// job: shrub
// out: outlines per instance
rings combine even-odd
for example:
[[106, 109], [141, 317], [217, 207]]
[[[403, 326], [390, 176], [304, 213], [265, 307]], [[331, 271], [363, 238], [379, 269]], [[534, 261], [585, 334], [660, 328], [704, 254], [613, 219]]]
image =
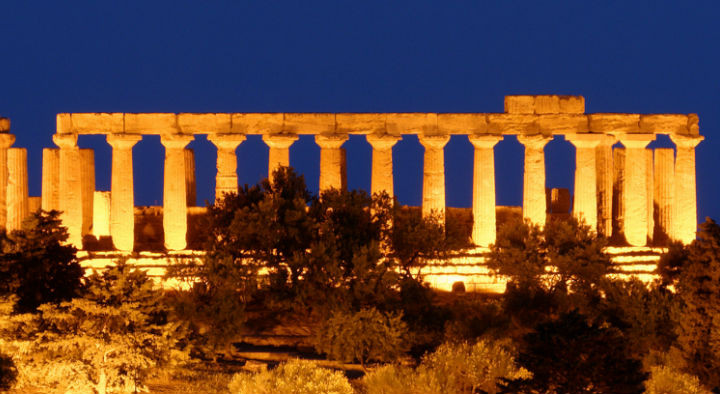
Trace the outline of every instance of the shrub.
[[393, 364], [388, 364], [380, 367], [366, 374], [362, 379], [362, 385], [366, 394], [406, 394], [409, 392], [415, 392], [415, 371], [409, 367]]
[[655, 366], [650, 368], [650, 377], [645, 383], [646, 390], [644, 394], [674, 394], [678, 393], [689, 394], [710, 394], [710, 392], [703, 387], [697, 377], [667, 366]]
[[17, 376], [17, 370], [11, 358], [0, 353], [0, 390], [6, 390], [10, 389], [16, 380]]
[[276, 369], [255, 374], [241, 373], [234, 375], [228, 386], [230, 394], [352, 394], [353, 390], [348, 381], [342, 373], [319, 367], [314, 361], [294, 360], [279, 365]]
[[380, 361], [392, 361], [404, 351], [404, 338], [408, 329], [398, 313], [386, 315], [373, 308], [353, 313], [335, 312], [322, 328], [317, 337], [315, 346], [318, 351], [327, 354], [329, 358], [349, 362], [358, 361], [364, 366], [369, 360]]

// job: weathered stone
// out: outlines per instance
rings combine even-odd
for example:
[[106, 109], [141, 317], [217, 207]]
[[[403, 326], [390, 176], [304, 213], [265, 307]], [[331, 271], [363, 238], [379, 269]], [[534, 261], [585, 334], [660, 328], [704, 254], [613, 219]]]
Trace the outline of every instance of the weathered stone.
[[[137, 135], [119, 134], [111, 134], [106, 137], [112, 148], [112, 160], [111, 191], [109, 217], [109, 231], [115, 248], [122, 251], [132, 251], [134, 247], [134, 231], [135, 226], [134, 209], [134, 188], [132, 147], [143, 138]], [[101, 211], [98, 220], [102, 221], [103, 215]], [[103, 235], [95, 233], [96, 236]]]
[[7, 168], [8, 172], [7, 185], [7, 217], [6, 228], [8, 232], [22, 229], [22, 222], [29, 215], [28, 196], [27, 157], [27, 152], [25, 148], [9, 148], [7, 151]]
[[331, 135], [315, 135], [315, 141], [320, 147], [320, 165], [319, 188], [320, 192], [331, 189], [344, 190], [346, 187], [345, 157], [344, 150], [340, 147], [348, 140], [348, 135], [338, 134]]
[[238, 189], [237, 162], [236, 148], [246, 139], [245, 135], [231, 134], [209, 134], [208, 138], [217, 148], [217, 168], [215, 194], [215, 200], [219, 201], [224, 194], [233, 193], [237, 193]]
[[[111, 192], [105, 191], [96, 191], [93, 195], [94, 202], [93, 207], [93, 222], [92, 235], [98, 238], [111, 235], [110, 230]], [[132, 250], [132, 246], [130, 246], [130, 250]]]
[[43, 154], [42, 177], [42, 190], [41, 194], [42, 198], [42, 209], [48, 211], [55, 210], [59, 210], [59, 149], [55, 148], [43, 148]]
[[494, 146], [503, 138], [500, 136], [484, 135], [486, 136], [470, 135], [469, 140], [473, 144], [474, 148], [473, 185], [473, 201], [472, 205], [473, 217], [472, 240], [475, 245], [486, 247], [496, 242], [496, 206], [494, 152]]
[[165, 247], [169, 250], [185, 250], [187, 243], [187, 197], [186, 160], [185, 147], [193, 140], [193, 136], [173, 135], [162, 135], [161, 142], [165, 147], [164, 191], [163, 196], [163, 225], [165, 237]]
[[541, 226], [545, 226], [547, 209], [545, 191], [545, 169], [544, 148], [550, 138], [540, 135], [533, 135], [531, 136], [518, 136], [518, 141], [525, 146], [524, 163], [523, 204], [523, 217], [529, 220], [533, 223]]
[[192, 207], [196, 206], [196, 192], [197, 194], [196, 188], [195, 165], [194, 151], [191, 149], [184, 149], [185, 164], [186, 196], [186, 202], [188, 207]]
[[691, 137], [676, 135], [670, 135], [676, 146], [675, 173], [675, 208], [674, 229], [671, 233], [675, 239], [687, 245], [696, 238], [697, 222], [696, 172], [695, 165], [695, 147], [705, 138], [701, 136]]
[[7, 133], [10, 129], [10, 127], [11, 123], [9, 118], [4, 117], [0, 117], [0, 132], [5, 133]]
[[392, 198], [394, 195], [393, 163], [392, 148], [400, 138], [392, 135], [380, 135], [370, 134], [366, 136], [367, 142], [372, 146], [371, 189], [371, 193], [374, 194], [385, 192]]
[[597, 165], [596, 148], [605, 136], [596, 134], [578, 134], [574, 135], [566, 135], [566, 139], [574, 145], [576, 149], [576, 162], [574, 188], [573, 216], [577, 219], [586, 223], [593, 231], [597, 231]]
[[639, 127], [640, 115], [634, 114], [596, 113], [598, 114], [588, 114], [589, 122], [589, 128], [591, 132], [598, 133], [620, 134], [625, 133], [639, 133], [641, 128]]
[[672, 233], [673, 229], [675, 182], [674, 171], [674, 151], [670, 148], [656, 148], [654, 154], [654, 215], [655, 229], [653, 239], [655, 243], [664, 244], [673, 237]]
[[424, 147], [423, 183], [422, 216], [427, 217], [434, 215], [438, 215], [441, 222], [444, 223], [445, 219], [445, 184], [444, 161], [444, 148], [450, 138], [449, 136], [434, 136], [419, 135], [419, 141]]
[[625, 191], [625, 174], [626, 152], [625, 148], [619, 147], [613, 149], [613, 183], [612, 206], [612, 232], [613, 236], [624, 239]]
[[95, 169], [94, 150], [90, 149], [80, 149], [80, 153], [82, 162], [81, 169], [81, 192], [83, 219], [82, 226], [82, 234], [83, 236], [91, 233], [93, 222], [93, 207], [95, 187]]
[[655, 138], [653, 134], [624, 134], [619, 136], [620, 141], [625, 147], [625, 155], [626, 153], [623, 203], [624, 207], [624, 232], [626, 241], [632, 246], [645, 246], [648, 239], [648, 187], [646, 146]]
[[269, 147], [268, 172], [268, 178], [272, 183], [273, 176], [273, 172], [282, 166], [288, 167], [290, 163], [289, 156], [289, 147], [298, 139], [297, 135], [283, 135], [263, 135], [263, 140]]
[[613, 155], [612, 146], [615, 142], [615, 137], [608, 135], [604, 135], [600, 140], [599, 145], [595, 148], [596, 160], [596, 182], [598, 229], [598, 233], [608, 238], [612, 236], [613, 179]]
[[523, 114], [531, 114], [535, 113], [535, 97], [527, 95], [509, 95], [504, 98], [504, 113]]
[[646, 195], [647, 217], [647, 237], [649, 241], [654, 239], [654, 183], [654, 164], [653, 149], [645, 149], [646, 161], [646, 184], [647, 190]]
[[81, 165], [82, 161], [80, 151], [77, 145], [77, 135], [73, 134], [54, 134], [53, 139], [54, 143], [59, 146], [59, 210], [62, 212], [60, 217], [64, 226], [68, 229], [68, 238], [67, 242], [80, 250], [82, 247], [82, 232], [83, 218], [82, 195]]
[[28, 199], [28, 212], [31, 214], [38, 212], [41, 208], [41, 197], [39, 196], [29, 196]]
[[549, 208], [549, 213], [560, 214], [567, 214], [570, 212], [571, 202], [571, 198], [570, 191], [566, 188], [551, 188], [546, 190], [546, 203]]
[[[0, 133], [0, 226], [4, 227], [6, 225], [8, 208], [7, 203], [8, 171], [8, 161], [7, 150], [11, 147], [15, 140], [15, 136], [7, 133]], [[7, 128], [9, 128], [9, 119], [7, 123]], [[0, 130], [4, 126], [0, 123]], [[7, 120], [7, 118], [0, 118], [3, 119]]]

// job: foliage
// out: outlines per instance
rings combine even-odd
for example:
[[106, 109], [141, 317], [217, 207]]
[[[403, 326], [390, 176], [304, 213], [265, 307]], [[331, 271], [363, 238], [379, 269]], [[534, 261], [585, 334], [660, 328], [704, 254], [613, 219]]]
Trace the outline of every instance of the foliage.
[[279, 365], [276, 369], [255, 374], [245, 373], [239, 373], [234, 376], [228, 386], [231, 394], [352, 394], [353, 390], [348, 381], [342, 373], [319, 367], [313, 361], [293, 360]]
[[524, 335], [522, 349], [518, 357], [518, 363], [532, 373], [534, 377], [508, 380], [502, 384], [504, 393], [589, 393], [598, 394], [643, 393], [643, 382], [648, 375], [642, 371], [641, 361], [631, 357], [628, 345], [618, 330], [596, 324], [588, 324], [585, 316], [574, 311], [563, 315], [557, 320], [540, 324], [535, 331]]
[[401, 315], [393, 314], [386, 315], [373, 308], [353, 313], [335, 312], [325, 324], [319, 332], [316, 339], [316, 348], [319, 352], [327, 354], [330, 358], [347, 362], [359, 361], [363, 366], [370, 360], [382, 362], [393, 361], [404, 351], [404, 338], [407, 333], [407, 326], [402, 320]]
[[676, 244], [671, 247], [669, 253], [661, 258], [659, 269], [666, 283], [674, 286], [681, 303], [681, 309], [677, 331], [678, 337], [677, 342], [685, 357], [689, 371], [698, 376], [703, 384], [716, 389], [720, 388], [720, 226], [708, 218], [700, 227], [697, 239], [687, 246]]
[[8, 296], [13, 294], [17, 296], [16, 311], [21, 313], [34, 312], [39, 305], [46, 303], [56, 303], [69, 300], [81, 293], [83, 271], [75, 256], [76, 250], [73, 246], [64, 244], [68, 237], [67, 229], [60, 226], [59, 211], [40, 211], [30, 215], [23, 224], [22, 230], [16, 230], [9, 234], [0, 234], [0, 242], [2, 250], [0, 257], [0, 295]]
[[700, 383], [699, 379], [695, 376], [685, 373], [673, 368], [665, 366], [655, 366], [650, 368], [650, 377], [645, 383], [646, 390], [644, 394], [674, 394], [678, 393], [689, 394], [710, 394], [710, 391], [706, 390]]
[[1, 354], [0, 355], [0, 390], [6, 390], [10, 389], [15, 382], [17, 378], [17, 370], [11, 357]]
[[442, 259], [446, 257], [446, 252], [456, 246], [446, 238], [444, 227], [438, 215], [432, 215], [428, 217], [423, 217], [420, 211], [398, 206], [394, 210], [390, 242], [392, 258], [396, 260], [399, 266], [406, 276], [419, 278], [426, 259]]
[[367, 373], [362, 379], [363, 392], [366, 394], [406, 394], [410, 392], [417, 394], [424, 393], [417, 388], [415, 371], [413, 368], [396, 364], [386, 364]]

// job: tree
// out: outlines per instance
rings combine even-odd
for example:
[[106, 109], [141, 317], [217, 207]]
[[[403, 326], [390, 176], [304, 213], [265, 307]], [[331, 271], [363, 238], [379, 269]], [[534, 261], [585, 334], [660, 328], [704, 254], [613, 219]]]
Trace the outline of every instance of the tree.
[[674, 286], [681, 303], [679, 322], [677, 327], [678, 345], [683, 352], [687, 365], [691, 372], [699, 377], [702, 383], [716, 390], [720, 389], [720, 226], [714, 221], [708, 218], [700, 227], [697, 239], [687, 246], [676, 244], [672, 245], [668, 253], [661, 258], [658, 270], [662, 274], [664, 283]]
[[12, 358], [3, 354], [0, 354], [0, 391], [9, 390], [15, 382], [17, 378], [17, 370], [13, 362]]
[[17, 295], [18, 299], [15, 307], [17, 312], [34, 312], [39, 305], [46, 303], [57, 303], [69, 300], [82, 292], [82, 279], [84, 272], [76, 258], [76, 250], [73, 246], [65, 244], [68, 238], [67, 229], [61, 226], [57, 211], [40, 211], [30, 215], [23, 224], [22, 230], [16, 230], [9, 234], [0, 234], [0, 242], [2, 250], [0, 257], [0, 295]]
[[644, 393], [643, 383], [648, 375], [642, 371], [642, 365], [640, 361], [631, 357], [626, 341], [617, 329], [596, 324], [588, 324], [586, 317], [575, 311], [562, 315], [559, 319], [540, 324], [535, 331], [525, 335], [517, 361], [519, 365], [533, 374], [532, 378], [523, 378], [508, 380], [501, 384], [503, 393], [594, 394], [617, 394]]

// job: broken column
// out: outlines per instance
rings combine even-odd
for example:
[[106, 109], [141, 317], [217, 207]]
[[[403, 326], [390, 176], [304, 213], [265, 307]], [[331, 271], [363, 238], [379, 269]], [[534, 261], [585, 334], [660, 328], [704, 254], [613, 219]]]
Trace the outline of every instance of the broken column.
[[55, 148], [43, 148], [42, 165], [42, 188], [41, 192], [42, 200], [41, 206], [43, 210], [48, 211], [55, 210], [59, 210], [59, 149]]
[[15, 140], [15, 136], [6, 132], [2, 132], [0, 135], [0, 226], [5, 226], [7, 222], [8, 209], [7, 200], [8, 174], [8, 149], [11, 147]]
[[93, 205], [95, 186], [95, 169], [94, 150], [90, 149], [80, 149], [80, 153], [82, 162], [81, 169], [81, 181], [82, 189], [81, 193], [83, 217], [82, 234], [84, 236], [91, 233], [93, 222]]
[[469, 139], [474, 147], [473, 190], [473, 200], [472, 207], [473, 217], [472, 240], [475, 245], [486, 247], [496, 242], [496, 202], [494, 156], [494, 146], [501, 140], [503, 136], [489, 135], [470, 135]]
[[272, 134], [270, 135], [263, 135], [263, 141], [269, 146], [268, 169], [268, 178], [272, 183], [273, 176], [273, 172], [282, 166], [286, 167], [290, 165], [289, 156], [289, 147], [298, 139], [298, 135], [282, 134]]
[[8, 173], [7, 184], [7, 215], [6, 228], [8, 232], [22, 229], [22, 222], [29, 214], [28, 199], [27, 157], [27, 152], [25, 148], [9, 148], [7, 151], [7, 169]]
[[424, 146], [423, 186], [422, 213], [423, 217], [428, 217], [432, 215], [438, 215], [441, 223], [445, 223], [445, 184], [444, 161], [444, 148], [451, 138], [447, 135], [419, 135], [419, 142]]
[[186, 176], [185, 174], [186, 184], [186, 202], [188, 207], [196, 206], [196, 187], [195, 166], [195, 162], [194, 151], [191, 149], [184, 149], [185, 164], [185, 168]]
[[163, 223], [165, 238], [165, 247], [169, 250], [182, 250], [186, 248], [187, 242], [187, 221], [186, 160], [185, 147], [195, 138], [191, 135], [169, 134], [161, 136], [161, 142], [165, 148], [164, 186], [163, 199]]
[[372, 147], [371, 182], [371, 193], [374, 194], [385, 192], [392, 198], [394, 195], [394, 188], [392, 148], [401, 137], [387, 134], [380, 135], [374, 134], [370, 134], [365, 137], [367, 141]]
[[133, 158], [132, 149], [135, 144], [142, 139], [142, 135], [126, 134], [109, 134], [106, 138], [112, 149], [111, 189], [109, 223], [109, 231], [115, 248], [122, 251], [132, 251], [134, 247], [134, 229], [135, 225], [134, 210]]
[[647, 244], [648, 233], [647, 184], [647, 165], [646, 146], [656, 137], [652, 134], [622, 134], [619, 138], [621, 143], [625, 146], [625, 160], [623, 204], [624, 223], [623, 228], [626, 240], [630, 246], [643, 246]]
[[518, 141], [525, 146], [524, 163], [523, 206], [523, 217], [533, 223], [541, 226], [545, 226], [547, 208], [546, 204], [545, 175], [544, 147], [551, 138], [543, 135], [518, 135]]
[[315, 135], [315, 143], [320, 146], [320, 164], [319, 191], [321, 192], [332, 188], [342, 190], [346, 189], [346, 171], [345, 154], [344, 150], [341, 146], [347, 141], [348, 136], [343, 134], [321, 135]]
[[596, 182], [598, 234], [607, 237], [612, 236], [612, 217], [613, 195], [613, 153], [612, 146], [615, 142], [615, 137], [611, 135], [603, 135], [600, 139], [598, 146], [595, 148], [596, 158]]
[[217, 148], [217, 169], [215, 191], [215, 201], [219, 201], [224, 194], [233, 193], [237, 193], [238, 189], [237, 162], [236, 149], [246, 138], [244, 134], [209, 134], [208, 138]]
[[82, 249], [82, 236], [83, 214], [82, 204], [81, 157], [80, 150], [77, 145], [77, 134], [54, 134], [53, 139], [54, 143], [59, 146], [59, 210], [62, 212], [60, 217], [63, 224], [68, 230], [68, 243], [79, 249]]
[[675, 215], [673, 235], [675, 239], [685, 244], [692, 242], [696, 238], [697, 222], [696, 172], [695, 165], [695, 147], [705, 138], [701, 136], [692, 136], [672, 135], [670, 136], [676, 147], [675, 170]]
[[597, 213], [598, 209], [597, 198], [597, 172], [596, 149], [604, 135], [592, 134], [570, 134], [565, 136], [566, 140], [572, 143], [576, 149], [576, 163], [574, 183], [574, 192], [573, 215], [577, 220], [582, 221], [589, 226], [592, 231], [597, 231]]
[[674, 177], [674, 151], [670, 148], [656, 148], [654, 154], [654, 209], [655, 228], [653, 240], [663, 244], [672, 238], [675, 184]]

